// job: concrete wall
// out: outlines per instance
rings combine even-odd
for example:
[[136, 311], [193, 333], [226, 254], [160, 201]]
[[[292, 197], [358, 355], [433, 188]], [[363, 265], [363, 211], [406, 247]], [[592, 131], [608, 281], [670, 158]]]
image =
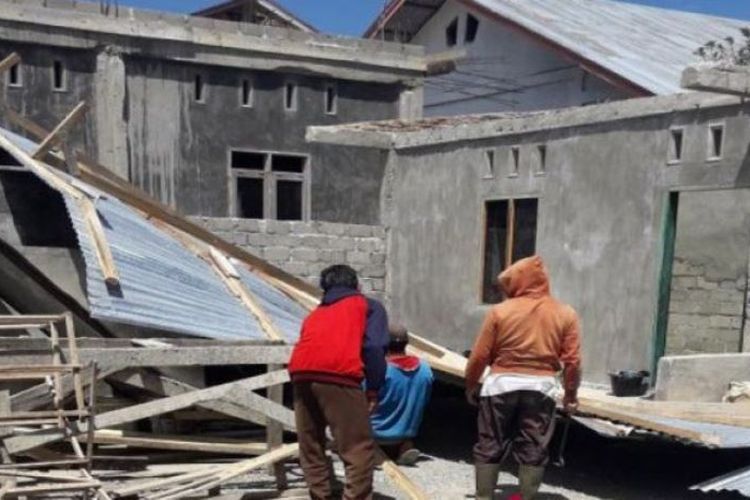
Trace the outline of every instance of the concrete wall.
[[[524, 197], [539, 197], [537, 251], [549, 265], [554, 295], [575, 307], [582, 318], [585, 377], [588, 382], [606, 382], [608, 371], [626, 368], [649, 369], [656, 346], [655, 327], [662, 256], [665, 201], [670, 190], [746, 187], [750, 185], [747, 135], [750, 129], [746, 106], [733, 106], [588, 126], [500, 136], [496, 138], [394, 151], [384, 190], [384, 223], [389, 229], [388, 287], [393, 311], [414, 330], [459, 352], [470, 347], [488, 307], [480, 299], [483, 254], [483, 201]], [[708, 124], [721, 119], [726, 125], [723, 160], [708, 162]], [[681, 163], [668, 163], [669, 127], [675, 124], [685, 126], [685, 146]], [[511, 147], [520, 147], [520, 168], [517, 176], [510, 169]], [[538, 172], [537, 145], [546, 145], [546, 173]], [[494, 176], [487, 175], [486, 150], [493, 150], [496, 161]], [[611, 116], [617, 109], [601, 109]]]
[[745, 302], [748, 282], [747, 274], [750, 257], [750, 190], [687, 192], [680, 194], [670, 310], [669, 329], [667, 336], [667, 354], [679, 354], [735, 352], [740, 351]]
[[320, 272], [327, 266], [335, 264], [350, 264], [358, 273], [363, 292], [385, 300], [386, 285], [386, 256], [385, 229], [381, 226], [356, 225], [321, 222], [302, 222], [196, 217], [192, 219], [221, 237], [245, 249], [290, 273], [309, 281], [317, 286]]
[[656, 386], [655, 396], [657, 400], [706, 402], [720, 402], [727, 391], [731, 381], [747, 381], [750, 376], [750, 354], [699, 354], [701, 355], [668, 356], [661, 359], [659, 365], [659, 375]]
[[[467, 56], [459, 62], [457, 70], [450, 74], [427, 78], [425, 86], [425, 116], [439, 116], [504, 111], [511, 110], [515, 111], [557, 108], [627, 98], [628, 94], [589, 74], [540, 43], [454, 0], [447, 0], [414, 37], [412, 43], [424, 45], [428, 54], [459, 48], [466, 50]], [[465, 42], [464, 37], [468, 12], [480, 20], [475, 42]], [[454, 47], [447, 47], [445, 31], [447, 26], [458, 17], [458, 44]]]

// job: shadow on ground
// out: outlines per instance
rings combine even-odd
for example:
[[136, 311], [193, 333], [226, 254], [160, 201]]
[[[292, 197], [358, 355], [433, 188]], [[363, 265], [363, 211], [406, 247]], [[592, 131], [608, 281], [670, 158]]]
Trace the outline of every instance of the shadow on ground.
[[[750, 462], [750, 449], [738, 450], [714, 450], [686, 445], [653, 437], [639, 440], [604, 438], [577, 423], [571, 427], [565, 454], [566, 468], [549, 466], [544, 483], [595, 497], [617, 500], [733, 500], [746, 498], [736, 493], [728, 492], [707, 494], [688, 490], [692, 485], [747, 466]], [[475, 440], [476, 416], [474, 408], [466, 404], [461, 389], [437, 384], [429, 407], [426, 412], [422, 432], [417, 444], [423, 452], [441, 458], [472, 463], [471, 450]], [[551, 446], [552, 456], [556, 456], [559, 445], [561, 425]], [[564, 494], [539, 495], [539, 500], [565, 500]], [[502, 492], [506, 494], [514, 493], [516, 485], [502, 484]], [[516, 467], [511, 459], [502, 468], [515, 475]]]

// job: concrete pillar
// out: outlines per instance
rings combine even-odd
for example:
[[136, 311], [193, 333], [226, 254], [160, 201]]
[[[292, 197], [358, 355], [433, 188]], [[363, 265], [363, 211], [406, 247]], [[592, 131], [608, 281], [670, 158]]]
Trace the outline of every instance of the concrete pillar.
[[423, 87], [419, 87], [415, 88], [409, 88], [402, 91], [399, 100], [399, 117], [401, 120], [412, 121], [421, 119], [423, 115], [423, 110], [424, 92]]
[[94, 102], [97, 136], [97, 158], [98, 162], [126, 180], [130, 180], [127, 151], [127, 127], [124, 117], [126, 102], [126, 72], [125, 63], [121, 54], [112, 47], [106, 47], [97, 55], [94, 85]]

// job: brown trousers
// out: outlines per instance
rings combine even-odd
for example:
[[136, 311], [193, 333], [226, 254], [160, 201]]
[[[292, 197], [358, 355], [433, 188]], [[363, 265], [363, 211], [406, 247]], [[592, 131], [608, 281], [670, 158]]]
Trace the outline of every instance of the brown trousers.
[[554, 432], [555, 401], [541, 393], [533, 391], [515, 391], [499, 395], [480, 398], [478, 418], [478, 441], [474, 448], [475, 463], [484, 464], [498, 464], [502, 462], [509, 450], [519, 465], [546, 466], [549, 458], [548, 447]]
[[372, 498], [375, 445], [371, 435], [367, 402], [363, 391], [358, 388], [315, 382], [299, 382], [293, 384], [294, 392], [294, 403], [297, 431], [300, 449], [300, 461], [312, 500], [327, 500], [333, 497], [329, 464], [326, 454], [326, 444], [325, 427], [330, 426], [339, 454], [345, 466], [346, 483], [344, 493], [344, 500], [368, 500]]

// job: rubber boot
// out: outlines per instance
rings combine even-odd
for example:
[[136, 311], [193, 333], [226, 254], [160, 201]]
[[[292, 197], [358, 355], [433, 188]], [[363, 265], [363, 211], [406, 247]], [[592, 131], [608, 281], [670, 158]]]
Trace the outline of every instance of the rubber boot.
[[495, 487], [497, 483], [500, 470], [500, 464], [475, 464], [476, 499], [477, 500], [493, 500]]
[[520, 493], [523, 500], [532, 500], [537, 493], [541, 485], [545, 469], [544, 467], [523, 465], [520, 465], [518, 474], [519, 480]]

